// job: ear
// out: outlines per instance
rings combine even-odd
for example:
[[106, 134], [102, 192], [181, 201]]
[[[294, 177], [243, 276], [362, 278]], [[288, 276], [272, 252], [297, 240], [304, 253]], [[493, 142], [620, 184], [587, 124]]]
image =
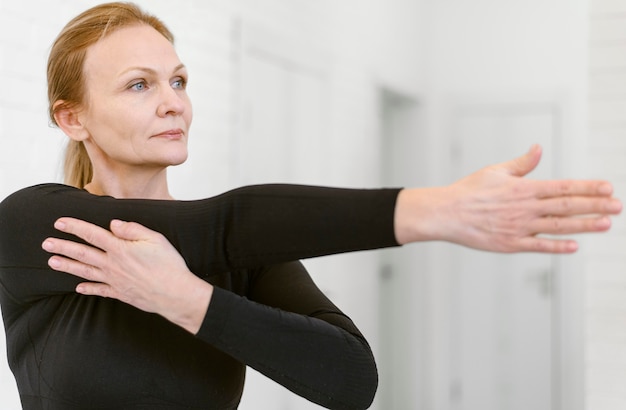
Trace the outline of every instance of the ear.
[[88, 132], [81, 121], [78, 108], [67, 105], [65, 101], [59, 100], [54, 103], [53, 108], [55, 109], [54, 113], [54, 117], [57, 124], [66, 135], [73, 140], [78, 141], [84, 141], [88, 136]]

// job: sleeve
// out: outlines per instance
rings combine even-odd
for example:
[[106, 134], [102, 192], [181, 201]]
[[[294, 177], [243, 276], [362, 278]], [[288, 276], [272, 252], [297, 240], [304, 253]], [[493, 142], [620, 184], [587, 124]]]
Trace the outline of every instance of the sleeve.
[[[0, 205], [0, 268], [5, 272], [0, 279], [0, 285], [17, 299], [28, 302], [52, 294], [72, 292], [82, 279], [50, 270], [47, 265], [49, 254], [41, 249], [41, 242], [49, 236], [78, 240], [53, 229], [54, 221], [60, 217], [69, 216], [85, 220], [106, 228], [114, 218], [137, 222], [164, 235], [180, 252], [192, 272], [203, 278], [219, 273], [323, 255], [393, 246], [398, 246], [394, 236], [393, 217], [398, 189], [363, 190], [287, 185], [265, 185], [240, 188], [212, 198], [194, 201], [169, 201], [117, 199], [92, 195], [82, 190], [59, 184], [45, 184], [24, 189], [6, 198]], [[7, 272], [28, 267], [28, 279]]]
[[371, 406], [376, 390], [378, 380], [376, 366], [370, 347], [353, 322], [338, 309], [316, 286], [300, 262], [292, 262], [261, 269], [251, 286], [250, 299], [216, 288], [202, 326], [197, 336], [284, 386], [293, 392], [327, 408], [338, 409], [363, 409]]
[[49, 254], [41, 249], [41, 244], [48, 235], [77, 240], [55, 230], [52, 223], [61, 216], [70, 216], [86, 220], [106, 228], [113, 218], [137, 222], [161, 233], [177, 248], [186, 261], [191, 271], [204, 278], [226, 271], [249, 269], [255, 270], [247, 299], [217, 287], [200, 332], [197, 337], [253, 367], [300, 395], [331, 408], [343, 409], [369, 407], [376, 389], [377, 374], [370, 348], [354, 324], [322, 295], [298, 263], [279, 264], [296, 259], [397, 245], [394, 234], [393, 217], [398, 189], [361, 190], [285, 185], [252, 186], [238, 189], [213, 198], [194, 201], [121, 200], [97, 196], [63, 185], [47, 184], [21, 190], [0, 203], [0, 294], [4, 300], [2, 315], [14, 315], [5, 306], [10, 305], [12, 310], [54, 294], [73, 293], [79, 278], [49, 269], [47, 265]]

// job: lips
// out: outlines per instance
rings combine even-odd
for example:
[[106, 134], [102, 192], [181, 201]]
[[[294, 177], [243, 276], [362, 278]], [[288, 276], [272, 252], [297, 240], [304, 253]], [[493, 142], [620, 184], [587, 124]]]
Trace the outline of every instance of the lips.
[[153, 135], [152, 138], [162, 138], [170, 140], [179, 140], [183, 139], [184, 135], [184, 133], [182, 129], [173, 129]]

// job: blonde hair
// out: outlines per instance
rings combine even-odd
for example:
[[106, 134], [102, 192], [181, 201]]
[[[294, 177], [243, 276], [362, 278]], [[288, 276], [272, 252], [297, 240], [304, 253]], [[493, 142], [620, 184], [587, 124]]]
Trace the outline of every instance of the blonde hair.
[[[172, 43], [174, 43], [174, 37], [164, 23], [154, 16], [146, 13], [133, 3], [113, 2], [99, 5], [87, 10], [74, 18], [62, 29], [52, 46], [48, 61], [47, 70], [49, 110], [49, 116], [53, 124], [58, 126], [54, 115], [59, 111], [65, 109], [72, 109], [85, 106], [85, 85], [83, 68], [87, 50], [92, 45], [108, 35], [124, 27], [145, 24], [151, 26]], [[70, 140], [66, 149], [64, 161], [64, 182], [69, 185], [82, 188], [91, 181], [93, 174], [93, 167], [83, 143], [79, 141]], [[55, 105], [59, 101], [63, 102]]]

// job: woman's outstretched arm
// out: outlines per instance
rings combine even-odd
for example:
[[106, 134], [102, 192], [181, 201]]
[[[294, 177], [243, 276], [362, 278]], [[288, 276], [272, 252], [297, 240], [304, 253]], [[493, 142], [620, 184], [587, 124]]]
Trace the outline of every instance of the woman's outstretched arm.
[[[479, 249], [501, 252], [536, 251], [558, 253], [574, 252], [578, 245], [573, 241], [539, 235], [605, 231], [611, 226], [607, 216], [621, 212], [621, 202], [611, 197], [612, 187], [606, 181], [534, 181], [523, 178], [539, 163], [541, 151], [534, 146], [526, 155], [508, 162], [485, 168], [447, 187], [402, 190], [395, 201], [395, 191], [365, 191], [293, 186], [250, 187], [234, 206], [227, 208], [225, 220], [217, 224], [225, 226], [236, 221], [249, 228], [251, 234], [224, 238], [221, 247], [231, 264], [246, 266], [268, 263], [338, 252], [428, 240], [444, 240]], [[212, 291], [192, 278], [197, 270], [187, 266], [162, 235], [135, 223], [114, 222], [108, 230], [74, 218], [62, 218], [55, 226], [65, 233], [77, 236], [95, 247], [49, 237], [44, 244], [48, 251], [58, 254], [49, 260], [53, 269], [70, 273], [88, 281], [77, 289], [82, 293], [116, 298], [144, 310], [159, 313], [195, 334], [200, 325], [203, 314], [210, 301]], [[221, 234], [202, 226], [207, 221], [214, 225], [216, 220], [193, 213], [182, 212], [193, 230], [197, 248], [213, 251], [205, 246]], [[166, 269], [164, 273], [172, 283], [160, 279], [155, 273], [162, 266], [168, 266], [168, 261], [178, 261], [180, 276], [172, 276], [173, 269]], [[179, 303], [141, 294], [155, 291], [160, 286], [166, 288], [156, 293], [185, 299]], [[364, 194], [376, 205], [349, 201], [366, 198]], [[193, 322], [183, 324], [179, 318], [187, 318], [193, 310]], [[171, 309], [171, 304], [181, 308]], [[144, 257], [145, 253], [156, 257]]]
[[428, 188], [406, 189], [400, 193], [395, 214], [395, 226], [397, 241], [402, 244], [420, 241], [437, 240], [450, 242], [476, 249], [506, 253], [521, 252], [572, 253], [578, 249], [578, 244], [573, 240], [561, 237], [570, 234], [607, 231], [612, 224], [608, 216], [619, 214], [622, 209], [621, 201], [612, 197], [613, 190], [610, 182], [599, 180], [534, 180], [525, 178], [539, 163], [541, 156], [541, 147], [533, 146], [525, 155], [507, 162], [486, 167], [448, 186]]

